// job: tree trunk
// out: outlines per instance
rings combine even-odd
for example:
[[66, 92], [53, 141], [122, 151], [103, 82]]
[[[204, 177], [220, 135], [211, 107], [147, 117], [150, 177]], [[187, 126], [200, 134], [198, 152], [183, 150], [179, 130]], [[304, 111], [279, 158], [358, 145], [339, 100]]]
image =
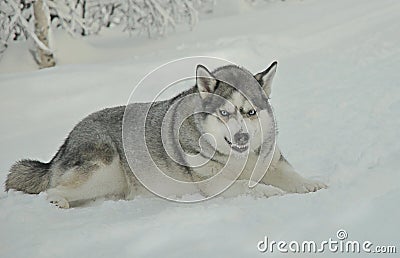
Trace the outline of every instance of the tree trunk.
[[[86, 25], [86, 19], [85, 21], [86, 15], [86, 0], [83, 0], [82, 3], [82, 20]], [[84, 27], [83, 29], [82, 27], [81, 36], [87, 36], [87, 33]]]
[[[49, 13], [45, 8], [47, 8], [42, 0], [36, 0], [33, 4], [34, 17], [35, 25], [35, 33], [39, 40], [48, 48], [50, 48], [49, 41], [50, 20]], [[37, 57], [40, 68], [44, 68], [51, 67], [55, 66], [55, 60], [52, 53], [50, 53], [44, 49], [37, 45]]]

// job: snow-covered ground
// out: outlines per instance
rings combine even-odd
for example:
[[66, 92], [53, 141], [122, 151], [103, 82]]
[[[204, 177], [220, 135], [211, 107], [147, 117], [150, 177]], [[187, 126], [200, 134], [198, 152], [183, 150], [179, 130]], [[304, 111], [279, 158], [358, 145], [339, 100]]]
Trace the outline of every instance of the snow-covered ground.
[[[279, 145], [289, 160], [302, 175], [324, 181], [329, 185], [329, 189], [303, 195], [294, 194], [266, 199], [255, 199], [245, 196], [229, 199], [217, 198], [197, 204], [179, 204], [156, 198], [138, 198], [132, 201], [108, 201], [91, 207], [66, 210], [57, 209], [46, 202], [44, 194], [32, 196], [16, 192], [0, 193], [0, 257], [282, 257], [278, 251], [262, 253], [257, 250], [257, 243], [266, 236], [272, 241], [313, 240], [317, 242], [336, 238], [336, 231], [344, 228], [348, 234], [347, 240], [370, 241], [375, 245], [395, 245], [399, 254], [400, 148], [400, 2], [396, 0], [272, 1], [255, 8], [239, 1], [224, 14], [226, 1], [217, 2], [217, 14], [205, 17], [192, 32], [182, 29], [161, 39], [128, 38], [125, 34], [107, 32], [99, 36], [84, 40], [72, 39], [60, 33], [54, 34], [58, 67], [36, 71], [25, 44], [11, 45], [0, 63], [0, 156], [0, 181], [4, 182], [9, 168], [16, 159], [29, 158], [49, 161], [72, 127], [84, 116], [103, 107], [125, 104], [132, 89], [145, 74], [167, 61], [187, 56], [204, 55], [225, 58], [256, 72], [263, 70], [273, 60], [279, 60], [278, 74], [275, 78], [272, 99], [279, 126]], [[332, 253], [327, 250], [321, 257], [349, 256], [348, 254]], [[359, 254], [360, 257], [384, 257], [384, 254]]]

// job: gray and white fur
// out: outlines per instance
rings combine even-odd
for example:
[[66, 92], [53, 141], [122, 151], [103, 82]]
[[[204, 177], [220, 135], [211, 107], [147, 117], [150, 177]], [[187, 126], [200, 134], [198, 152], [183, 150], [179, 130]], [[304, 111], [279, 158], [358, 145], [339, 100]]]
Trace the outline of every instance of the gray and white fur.
[[[223, 195], [234, 196], [244, 193], [267, 197], [284, 193], [304, 193], [316, 191], [327, 186], [323, 183], [305, 178], [299, 175], [282, 155], [276, 146], [270, 167], [258, 185], [250, 190], [247, 183], [251, 173], [252, 161], [258, 159], [260, 146], [260, 125], [255, 118], [261, 114], [272, 115], [272, 111], [267, 103], [277, 66], [275, 61], [264, 71], [255, 75], [242, 68], [232, 65], [221, 67], [212, 72], [200, 64], [196, 70], [196, 85], [171, 99], [152, 103], [138, 103], [105, 109], [91, 114], [76, 125], [51, 161], [47, 163], [27, 159], [16, 162], [11, 168], [5, 184], [5, 191], [12, 189], [31, 194], [46, 192], [50, 202], [61, 208], [67, 208], [81, 205], [88, 201], [98, 199], [131, 199], [139, 195], [151, 194], [138, 180], [132, 171], [137, 166], [127, 159], [127, 153], [144, 151], [140, 142], [146, 134], [145, 142], [149, 154], [158, 167], [173, 177], [186, 181], [198, 181], [213, 175], [223, 166], [231, 153], [234, 161], [244, 159], [246, 153], [249, 161], [240, 177]], [[123, 136], [123, 121], [127, 121], [134, 126], [137, 121], [145, 121], [145, 128], [132, 129], [127, 139], [134, 148], [130, 150], [124, 149]], [[193, 161], [180, 154], [179, 149], [190, 155], [200, 154], [209, 160], [205, 166], [197, 167], [190, 166]], [[208, 112], [204, 114], [196, 114], [182, 120], [186, 113], [194, 112], [199, 105]], [[179, 135], [173, 135], [179, 119], [183, 121], [180, 125]], [[194, 99], [189, 106], [183, 99], [192, 95]], [[168, 140], [163, 142], [162, 128], [169, 135]], [[176, 157], [181, 161], [176, 163]], [[229, 86], [234, 84], [236, 89]], [[206, 136], [213, 135], [212, 139]]]

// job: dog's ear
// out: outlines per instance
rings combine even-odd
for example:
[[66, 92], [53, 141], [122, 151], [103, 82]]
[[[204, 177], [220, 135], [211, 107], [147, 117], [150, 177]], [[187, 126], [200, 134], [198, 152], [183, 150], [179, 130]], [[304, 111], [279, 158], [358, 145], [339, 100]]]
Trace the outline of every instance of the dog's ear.
[[268, 97], [270, 96], [271, 92], [271, 88], [273, 79], [276, 72], [277, 66], [277, 62], [275, 61], [264, 71], [259, 73], [254, 76], [256, 79], [260, 84]]
[[207, 68], [202, 65], [198, 65], [196, 69], [196, 84], [201, 97], [204, 98], [210, 93], [213, 93], [217, 84], [217, 80], [215, 78]]

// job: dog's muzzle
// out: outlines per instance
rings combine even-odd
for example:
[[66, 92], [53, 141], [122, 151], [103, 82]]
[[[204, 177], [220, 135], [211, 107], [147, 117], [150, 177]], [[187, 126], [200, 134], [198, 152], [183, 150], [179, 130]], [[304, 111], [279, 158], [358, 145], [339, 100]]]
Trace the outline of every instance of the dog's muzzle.
[[236, 151], [241, 153], [245, 151], [249, 148], [248, 143], [250, 137], [248, 133], [236, 133], [233, 138], [234, 140], [234, 142], [233, 142], [229, 140], [225, 137], [225, 141], [230, 145], [232, 149]]

